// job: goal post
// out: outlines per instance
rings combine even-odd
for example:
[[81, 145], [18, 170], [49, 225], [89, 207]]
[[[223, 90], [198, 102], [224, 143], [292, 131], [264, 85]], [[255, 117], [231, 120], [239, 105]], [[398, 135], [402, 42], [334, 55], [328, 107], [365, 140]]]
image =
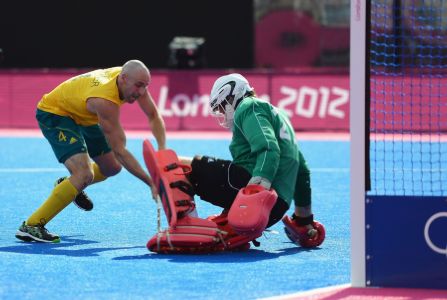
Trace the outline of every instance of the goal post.
[[365, 139], [365, 126], [366, 118], [365, 114], [366, 64], [366, 0], [351, 0], [350, 50], [350, 151], [351, 179], [350, 183], [351, 203], [351, 277], [352, 285], [356, 287], [361, 287], [365, 286], [365, 182], [365, 154], [366, 150]]
[[351, 280], [354, 287], [393, 287], [447, 289], [447, 80], [447, 0], [351, 0], [350, 106], [351, 162]]

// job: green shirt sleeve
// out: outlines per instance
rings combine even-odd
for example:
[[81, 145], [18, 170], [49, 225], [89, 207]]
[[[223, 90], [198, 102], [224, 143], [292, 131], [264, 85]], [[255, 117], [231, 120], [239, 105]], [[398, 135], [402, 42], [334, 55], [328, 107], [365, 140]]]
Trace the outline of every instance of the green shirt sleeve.
[[240, 124], [240, 129], [247, 140], [250, 146], [251, 153], [256, 156], [256, 163], [251, 176], [259, 176], [267, 179], [272, 182], [278, 169], [280, 156], [280, 149], [275, 135], [274, 128], [271, 121], [271, 112], [260, 105], [258, 103], [252, 102], [250, 106], [245, 109], [244, 113], [240, 114], [236, 124]]

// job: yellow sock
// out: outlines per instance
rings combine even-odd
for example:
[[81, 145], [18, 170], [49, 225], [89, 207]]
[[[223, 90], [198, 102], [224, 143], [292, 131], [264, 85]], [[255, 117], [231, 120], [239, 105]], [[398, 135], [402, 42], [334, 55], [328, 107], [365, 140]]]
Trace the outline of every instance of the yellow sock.
[[102, 174], [99, 167], [96, 163], [92, 163], [93, 168], [94, 176], [92, 183], [92, 184], [95, 183], [103, 181], [108, 178]]
[[27, 226], [28, 225], [34, 226], [40, 224], [45, 225], [69, 204], [71, 203], [78, 193], [78, 191], [71, 183], [67, 178], [59, 184], [55, 186], [51, 194], [47, 200], [32, 214], [26, 222]]

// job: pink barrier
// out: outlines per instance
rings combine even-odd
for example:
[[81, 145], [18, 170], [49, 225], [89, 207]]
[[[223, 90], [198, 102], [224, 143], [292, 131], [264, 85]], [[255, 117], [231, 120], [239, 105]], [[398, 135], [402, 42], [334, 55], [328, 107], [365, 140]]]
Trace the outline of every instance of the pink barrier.
[[[255, 88], [258, 95], [285, 110], [291, 118], [294, 127], [298, 130], [326, 130], [349, 131], [349, 75], [324, 75], [291, 73], [269, 73], [240, 70]], [[217, 77], [227, 73], [227, 71], [159, 71], [153, 70], [151, 83], [149, 89], [163, 116], [168, 130], [218, 130], [222, 129], [208, 113], [208, 104], [209, 92], [214, 81]], [[0, 74], [0, 128], [36, 128], [37, 124], [34, 117], [36, 105], [44, 93], [48, 92], [65, 79], [81, 73], [81, 71], [62, 72], [16, 71], [5, 71]], [[121, 116], [123, 127], [127, 129], [147, 129], [148, 125], [145, 116], [139, 109], [138, 104], [123, 106]]]

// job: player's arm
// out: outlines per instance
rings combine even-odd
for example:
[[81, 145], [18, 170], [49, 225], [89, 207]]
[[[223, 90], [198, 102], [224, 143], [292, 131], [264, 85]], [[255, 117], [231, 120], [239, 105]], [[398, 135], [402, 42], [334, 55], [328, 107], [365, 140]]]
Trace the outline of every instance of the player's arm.
[[145, 172], [134, 156], [126, 149], [126, 137], [124, 131], [121, 126], [119, 120], [119, 108], [117, 105], [110, 101], [99, 98], [90, 98], [87, 103], [87, 108], [98, 115], [100, 125], [109, 143], [116, 158], [128, 171], [151, 187], [153, 197], [157, 196], [157, 192], [153, 182], [149, 175]]
[[150, 93], [146, 89], [146, 93], [141, 96], [138, 100], [139, 105], [142, 110], [146, 115], [148, 119], [153, 134], [157, 142], [159, 151], [166, 148], [166, 135], [165, 124], [163, 119], [157, 108], [153, 99]]
[[274, 131], [274, 129], [268, 118], [262, 110], [258, 110], [256, 107], [252, 110], [247, 110], [244, 115], [241, 124], [241, 129], [243, 132], [250, 145], [251, 152], [256, 154], [257, 158], [255, 167], [252, 174], [252, 180], [250, 180], [250, 184], [260, 184], [268, 189], [276, 174], [279, 165], [280, 153], [280, 149]]

